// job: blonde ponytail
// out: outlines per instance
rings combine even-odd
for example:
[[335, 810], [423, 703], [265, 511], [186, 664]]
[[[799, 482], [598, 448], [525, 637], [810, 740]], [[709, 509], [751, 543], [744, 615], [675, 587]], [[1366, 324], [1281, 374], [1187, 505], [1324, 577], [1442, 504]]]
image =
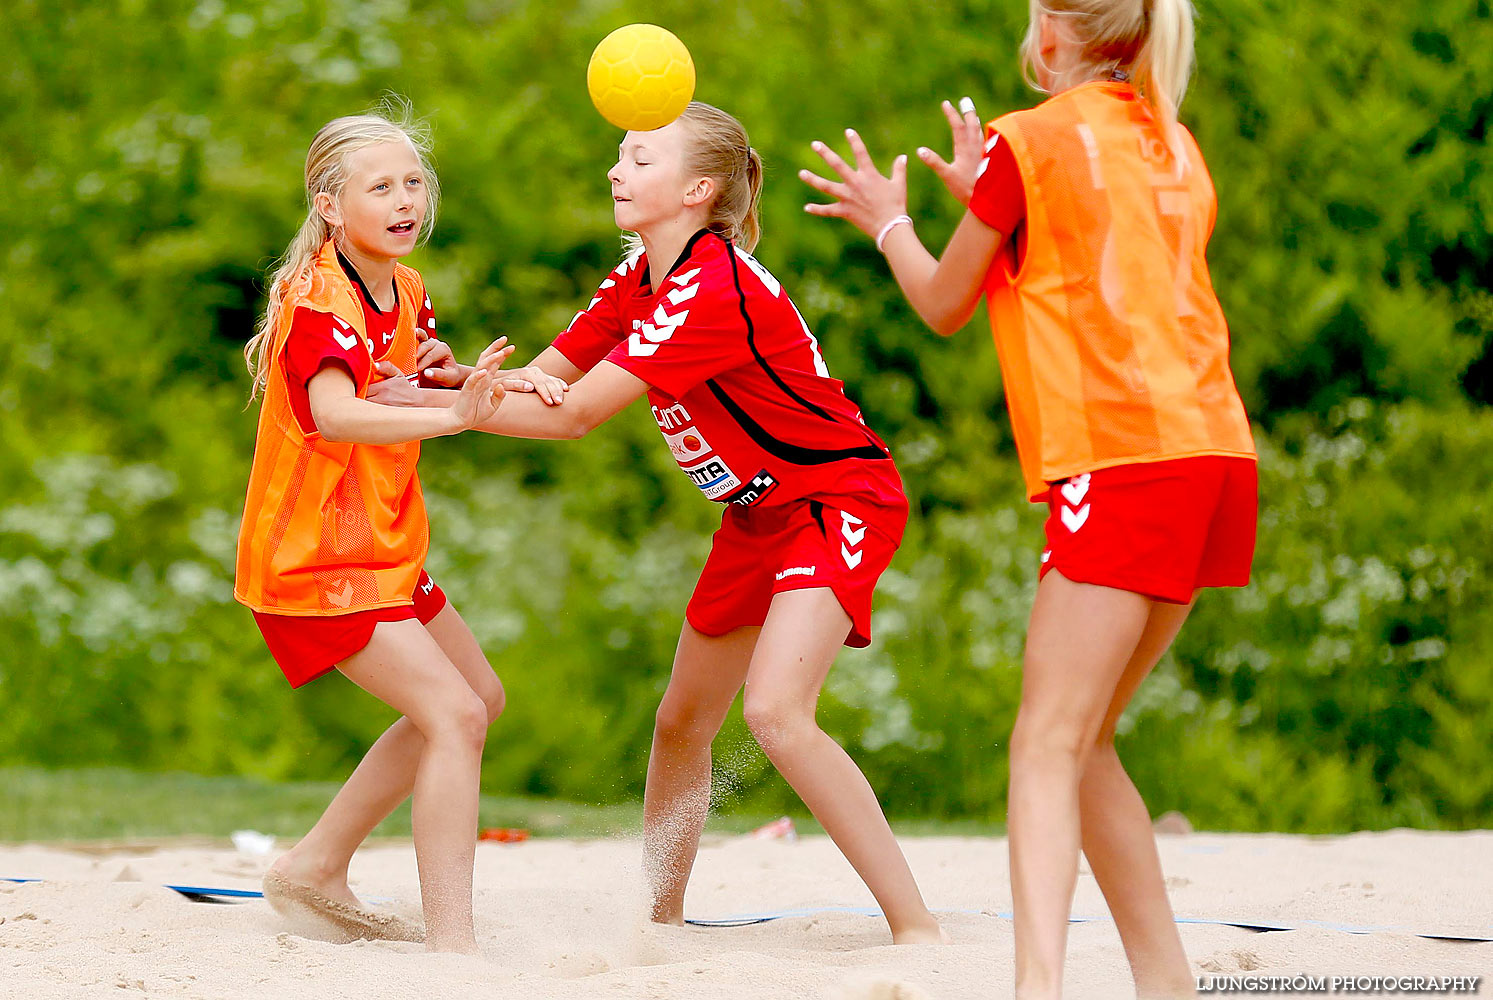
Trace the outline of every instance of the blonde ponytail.
[[[1176, 116], [1189, 82], [1194, 58], [1194, 15], [1191, 0], [1030, 0], [1030, 20], [1021, 50], [1023, 75], [1035, 89], [1056, 93], [1088, 80], [1101, 79], [1118, 71], [1126, 73], [1154, 111], [1181, 173], [1186, 169], [1186, 154]], [[1074, 66], [1050, 67], [1043, 64], [1040, 49], [1040, 22], [1043, 14], [1053, 18], [1071, 32], [1082, 53]], [[1039, 85], [1037, 71], [1040, 67], [1053, 82], [1049, 88]]]
[[761, 239], [759, 202], [763, 186], [763, 163], [758, 153], [751, 146], [747, 132], [737, 119], [716, 107], [693, 100], [679, 119], [689, 137], [684, 154], [683, 171], [690, 176], [706, 176], [715, 181], [717, 192], [706, 227], [751, 253]]
[[1194, 12], [1190, 0], [1144, 0], [1149, 13], [1149, 31], [1136, 61], [1136, 82], [1141, 92], [1148, 97], [1160, 120], [1180, 169], [1185, 169], [1185, 155], [1178, 128], [1178, 113], [1189, 83], [1194, 61]]
[[439, 182], [430, 160], [429, 129], [414, 120], [412, 106], [402, 98], [390, 94], [374, 109], [364, 114], [335, 119], [319, 129], [308, 150], [304, 171], [307, 215], [270, 277], [265, 313], [243, 351], [252, 380], [250, 402], [265, 389], [274, 345], [274, 333], [286, 296], [304, 282], [308, 282], [318, 253], [329, 239], [339, 239], [341, 234], [324, 219], [314, 205], [317, 194], [326, 193], [334, 200], [339, 199], [348, 179], [347, 159], [354, 151], [384, 142], [403, 141], [411, 147], [421, 163], [427, 197], [427, 207], [419, 236], [419, 244], [427, 240], [435, 222], [439, 199]]

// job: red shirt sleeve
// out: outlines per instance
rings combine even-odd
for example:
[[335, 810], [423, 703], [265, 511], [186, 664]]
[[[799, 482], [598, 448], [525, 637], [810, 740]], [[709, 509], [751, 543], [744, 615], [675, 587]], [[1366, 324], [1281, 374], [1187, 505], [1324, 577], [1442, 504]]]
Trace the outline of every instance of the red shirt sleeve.
[[431, 338], [436, 338], [436, 322], [430, 297], [427, 290], [417, 313], [417, 328], [424, 330], [427, 336]]
[[604, 279], [586, 307], [575, 315], [568, 327], [552, 342], [552, 346], [583, 372], [589, 371], [609, 354], [624, 337], [621, 319], [620, 297], [624, 294], [623, 287], [632, 288], [636, 279], [635, 268], [647, 266], [639, 256], [625, 262]]
[[[728, 269], [718, 266], [697, 270], [689, 282], [681, 283], [676, 277], [667, 278], [668, 291], [658, 299], [654, 311], [642, 325], [614, 347], [605, 358], [675, 399], [712, 377], [750, 362], [752, 357], [747, 341], [741, 301]], [[758, 330], [759, 339], [766, 333]]]
[[[436, 321], [430, 297], [428, 291], [422, 288], [423, 300], [417, 310], [416, 327], [418, 332], [422, 332], [429, 339], [437, 339]], [[422, 370], [419, 375], [418, 385], [425, 388], [449, 388], [443, 383], [438, 383], [427, 378]]]
[[979, 220], [1009, 238], [1025, 217], [1025, 201], [1022, 180], [1015, 158], [1007, 141], [994, 132], [987, 141], [986, 153], [981, 162], [968, 208]]
[[311, 412], [306, 385], [312, 377], [330, 364], [345, 368], [360, 392], [366, 387], [373, 372], [369, 352], [354, 329], [330, 313], [302, 307], [295, 311], [282, 358], [292, 409], [304, 433], [317, 431]]

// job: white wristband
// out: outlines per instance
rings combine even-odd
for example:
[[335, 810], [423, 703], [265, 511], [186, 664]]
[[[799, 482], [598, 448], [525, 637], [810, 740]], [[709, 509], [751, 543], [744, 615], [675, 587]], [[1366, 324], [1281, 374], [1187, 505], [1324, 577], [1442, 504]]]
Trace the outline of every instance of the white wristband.
[[875, 239], [875, 244], [878, 251], [884, 253], [884, 243], [889, 233], [897, 226], [903, 224], [912, 225], [913, 221], [910, 216], [903, 214], [890, 219], [881, 229]]

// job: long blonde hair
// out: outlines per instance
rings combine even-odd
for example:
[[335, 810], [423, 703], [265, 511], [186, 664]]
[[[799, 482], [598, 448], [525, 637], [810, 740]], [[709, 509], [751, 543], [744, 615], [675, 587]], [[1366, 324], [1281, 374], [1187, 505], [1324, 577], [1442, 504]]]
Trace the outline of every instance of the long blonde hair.
[[751, 253], [760, 240], [761, 232], [759, 205], [763, 184], [763, 164], [741, 123], [728, 113], [708, 104], [692, 100], [678, 119], [690, 136], [684, 152], [683, 170], [686, 175], [710, 177], [716, 184], [717, 192], [706, 227]]
[[341, 117], [327, 123], [318, 131], [307, 152], [304, 170], [307, 216], [275, 268], [269, 282], [267, 307], [254, 336], [245, 344], [244, 357], [252, 379], [251, 402], [266, 386], [276, 323], [286, 294], [300, 283], [308, 280], [317, 255], [327, 240], [340, 238], [340, 230], [329, 225], [314, 206], [317, 194], [325, 193], [337, 201], [348, 179], [347, 159], [356, 150], [384, 142], [405, 141], [415, 152], [421, 165], [427, 196], [427, 207], [417, 242], [424, 243], [434, 226], [439, 199], [439, 182], [430, 160], [429, 132], [424, 123], [415, 121], [410, 103], [392, 95], [374, 109], [360, 115]]
[[1040, 20], [1043, 13], [1058, 19], [1070, 26], [1083, 54], [1079, 64], [1061, 75], [1054, 90], [1061, 90], [1085, 80], [1104, 77], [1119, 69], [1129, 74], [1138, 91], [1154, 109], [1180, 167], [1186, 162], [1177, 127], [1177, 115], [1191, 75], [1194, 55], [1193, 7], [1190, 0], [1030, 0], [1030, 20], [1021, 50], [1023, 75], [1034, 88], [1041, 90], [1035, 70], [1042, 65], [1040, 50]]

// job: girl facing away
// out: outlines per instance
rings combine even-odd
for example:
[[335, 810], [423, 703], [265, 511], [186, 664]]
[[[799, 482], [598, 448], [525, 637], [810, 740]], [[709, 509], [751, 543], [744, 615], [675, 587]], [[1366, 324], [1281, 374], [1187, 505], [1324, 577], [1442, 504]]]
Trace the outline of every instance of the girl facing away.
[[[431, 951], [474, 952], [472, 885], [481, 756], [488, 728], [504, 707], [504, 689], [464, 621], [423, 569], [430, 537], [416, 465], [422, 440], [461, 432], [491, 418], [505, 393], [494, 370], [473, 370], [446, 406], [393, 409], [366, 400], [377, 362], [393, 366], [403, 377], [418, 370], [417, 328], [434, 331], [435, 317], [419, 273], [399, 263], [429, 233], [435, 219], [438, 188], [420, 132], [380, 114], [334, 119], [317, 132], [305, 159], [306, 218], [271, 281], [267, 313], [245, 350], [255, 396], [264, 395], [238, 548], [235, 598], [252, 609], [267, 645], [294, 688], [335, 669], [402, 715], [377, 740], [310, 832], [272, 865], [264, 880], [265, 897], [280, 913], [314, 920], [345, 936], [424, 940]], [[348, 888], [348, 865], [357, 846], [410, 793], [425, 927], [364, 906]], [[499, 341], [488, 355], [497, 362], [510, 350]]]
[[[757, 242], [762, 165], [739, 122], [721, 110], [695, 101], [676, 122], [655, 131], [626, 133], [609, 176], [616, 224], [639, 244], [601, 284], [594, 297], [524, 374], [534, 392], [509, 394], [500, 412], [477, 425], [486, 432], [529, 438], [579, 438], [645, 394], [666, 446], [705, 498], [725, 505], [722, 522], [688, 607], [668, 686], [657, 713], [645, 793], [645, 864], [654, 921], [682, 924], [685, 891], [709, 805], [711, 742], [742, 687], [746, 722], [771, 761], [803, 800], [871, 889], [898, 944], [943, 940], [872, 790], [855, 763], [814, 720], [820, 691], [840, 646], [869, 644], [872, 591], [902, 538], [908, 505], [891, 455], [826, 368], [816, 341], [780, 283], [749, 252]], [[437, 393], [389, 384], [390, 399], [428, 400]]]
[[1116, 754], [1114, 726], [1139, 685], [1173, 641], [1203, 587], [1246, 585], [1255, 542], [1257, 499], [1255, 448], [1228, 362], [1228, 331], [1207, 270], [1205, 251], [1216, 213], [1215, 191], [1197, 144], [1176, 119], [1194, 54], [1189, 0], [1034, 0], [1022, 58], [1030, 80], [1051, 97], [1038, 107], [999, 117], [982, 132], [971, 107], [961, 118], [945, 105], [956, 143], [953, 163], [919, 151], [967, 209], [941, 258], [926, 251], [906, 214], [906, 157], [896, 159], [889, 178], [879, 174], [859, 136], [847, 130], [853, 167], [820, 142], [813, 147], [841, 178], [835, 182], [804, 171], [803, 180], [835, 201], [806, 207], [813, 214], [845, 218], [876, 240], [907, 299], [931, 328], [947, 336], [966, 324], [982, 292], [986, 299], [1028, 494], [1050, 508], [1039, 584], [1026, 640], [1021, 700], [1011, 741], [1008, 816], [1018, 998], [1058, 998], [1079, 853], [1082, 849], [1114, 915], [1141, 998], [1193, 996], [1194, 983], [1167, 897], [1147, 809]]

